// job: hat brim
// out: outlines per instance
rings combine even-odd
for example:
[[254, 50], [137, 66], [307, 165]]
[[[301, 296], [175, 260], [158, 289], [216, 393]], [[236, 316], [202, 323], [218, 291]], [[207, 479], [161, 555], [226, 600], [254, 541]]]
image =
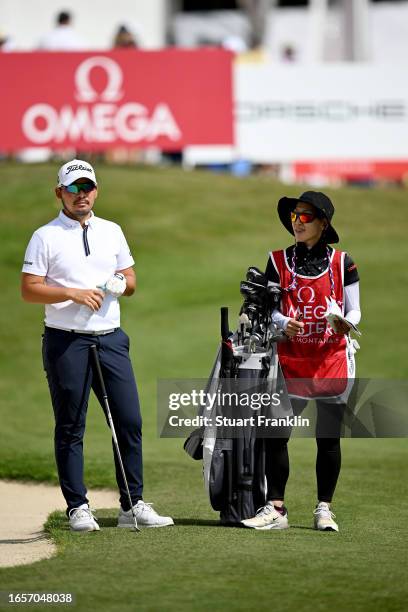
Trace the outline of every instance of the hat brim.
[[[282, 223], [287, 230], [290, 234], [294, 235], [290, 214], [301, 200], [298, 198], [294, 198], [284, 197], [279, 200], [278, 205], [278, 211], [279, 217]], [[330, 222], [325, 232], [325, 239], [327, 243], [339, 243], [339, 237], [336, 231]]]
[[97, 187], [97, 182], [92, 178], [88, 176], [90, 175], [81, 175], [74, 178], [71, 177], [68, 181], [61, 183], [57, 186], [62, 187], [62, 186], [66, 187], [72, 184], [76, 181], [81, 178], [83, 178], [87, 179]]

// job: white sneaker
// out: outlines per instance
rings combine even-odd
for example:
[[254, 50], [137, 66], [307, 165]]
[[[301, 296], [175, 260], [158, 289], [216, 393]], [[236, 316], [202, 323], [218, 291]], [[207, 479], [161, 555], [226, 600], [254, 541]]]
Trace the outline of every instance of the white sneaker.
[[333, 531], [338, 532], [339, 528], [337, 524], [333, 519], [335, 515], [330, 509], [329, 505], [325, 502], [320, 502], [316, 507], [313, 513], [314, 515], [314, 527], [316, 530], [329, 531]]
[[283, 515], [275, 509], [273, 503], [269, 502], [266, 505], [258, 510], [255, 517], [241, 521], [245, 526], [259, 530], [281, 529], [285, 529], [289, 527], [288, 516], [286, 509]]
[[82, 531], [87, 532], [92, 531], [96, 531], [100, 530], [99, 524], [93, 515], [91, 510], [87, 504], [83, 504], [77, 508], [74, 508], [69, 511], [69, 519], [70, 529], [74, 531]]
[[[171, 517], [161, 516], [152, 508], [152, 504], [144, 502], [143, 500], [139, 500], [133, 507], [136, 516], [138, 527], [161, 527], [174, 525], [174, 521]], [[130, 528], [134, 527], [134, 522], [131, 510], [125, 511], [121, 508], [120, 509], [118, 519], [118, 527], [125, 528]]]

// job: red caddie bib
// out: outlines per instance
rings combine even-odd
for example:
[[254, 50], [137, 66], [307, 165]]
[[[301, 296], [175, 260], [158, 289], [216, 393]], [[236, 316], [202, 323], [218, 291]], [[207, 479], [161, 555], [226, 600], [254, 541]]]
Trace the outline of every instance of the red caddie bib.
[[[348, 376], [347, 341], [344, 334], [336, 334], [324, 317], [327, 307], [326, 299], [332, 295], [329, 268], [315, 277], [308, 277], [297, 274], [297, 288], [289, 291], [283, 290], [280, 309], [283, 315], [294, 319], [300, 315], [304, 325], [303, 333], [278, 344], [278, 355], [289, 392], [292, 396], [308, 398], [326, 398], [339, 396], [346, 390]], [[344, 313], [344, 252], [333, 250], [330, 260], [334, 284], [334, 298]], [[281, 288], [287, 288], [292, 282], [292, 272], [284, 250], [270, 253], [271, 259], [279, 275]]]

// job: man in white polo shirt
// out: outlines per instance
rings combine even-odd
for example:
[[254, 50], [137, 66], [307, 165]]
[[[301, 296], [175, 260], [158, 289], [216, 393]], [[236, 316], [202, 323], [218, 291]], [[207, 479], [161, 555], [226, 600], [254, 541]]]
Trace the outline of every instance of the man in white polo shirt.
[[[172, 518], [159, 516], [143, 499], [142, 450], [141, 417], [137, 389], [129, 354], [129, 338], [120, 327], [119, 296], [132, 296], [135, 290], [136, 280], [133, 268], [134, 262], [121, 228], [116, 224], [95, 216], [92, 209], [98, 194], [97, 183], [93, 167], [85, 161], [74, 159], [60, 167], [55, 192], [63, 207], [57, 218], [34, 232], [26, 251], [22, 277], [22, 296], [25, 301], [45, 304], [45, 329], [43, 343], [43, 357], [55, 418], [55, 454], [61, 488], [67, 503], [67, 512], [71, 529], [78, 531], [99, 530], [99, 526], [88, 504], [87, 493], [83, 480], [83, 439], [89, 394], [92, 387], [102, 405], [102, 394], [93, 371], [90, 346], [96, 344], [135, 514], [139, 525], [150, 527], [173, 525]], [[120, 493], [119, 527], [133, 527], [133, 518], [119, 464], [115, 453], [116, 477]]]

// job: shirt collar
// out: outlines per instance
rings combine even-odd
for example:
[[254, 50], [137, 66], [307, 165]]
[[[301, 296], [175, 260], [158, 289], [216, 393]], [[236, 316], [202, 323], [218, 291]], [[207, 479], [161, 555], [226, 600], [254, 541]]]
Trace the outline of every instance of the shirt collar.
[[[61, 210], [58, 217], [60, 221], [64, 226], [73, 228], [80, 227], [81, 227], [81, 224], [77, 221], [73, 219], [72, 219], [65, 214], [63, 210]], [[91, 211], [91, 216], [86, 223], [89, 227], [93, 227], [95, 223], [95, 216], [93, 211]]]
[[319, 241], [312, 247], [308, 248], [304, 242], [300, 242], [296, 245], [298, 253], [303, 255], [309, 253], [312, 255], [319, 256], [326, 255], [327, 243], [322, 236]]

